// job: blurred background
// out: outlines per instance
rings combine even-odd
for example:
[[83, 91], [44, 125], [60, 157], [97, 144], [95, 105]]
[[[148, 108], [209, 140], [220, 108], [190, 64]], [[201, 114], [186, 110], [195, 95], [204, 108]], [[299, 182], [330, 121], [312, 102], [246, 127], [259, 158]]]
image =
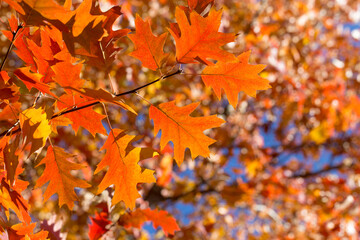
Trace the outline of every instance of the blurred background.
[[[259, 91], [255, 99], [240, 92], [240, 100], [236, 109], [230, 106], [224, 94], [220, 102], [211, 89], [205, 87], [200, 76], [203, 66], [192, 64], [181, 66], [185, 74], [173, 77], [142, 90], [140, 94], [155, 104], [175, 99], [179, 106], [200, 101], [201, 105], [192, 116], [216, 114], [228, 122], [206, 133], [218, 141], [211, 146], [211, 157], [192, 160], [188, 151], [184, 163], [179, 167], [173, 162], [171, 144], [155, 158], [151, 158], [154, 149], [159, 151], [159, 138], [153, 135], [153, 126], [148, 116], [148, 106], [136, 96], [129, 96], [126, 100], [140, 115], [135, 116], [120, 110], [115, 106], [107, 106], [114, 128], [127, 129], [131, 134], [143, 136], [136, 144], [144, 148], [142, 166], [156, 170], [157, 183], [142, 186], [142, 199], [138, 199], [138, 207], [147, 207], [163, 209], [171, 213], [177, 220], [181, 230], [175, 234], [174, 239], [359, 239], [360, 207], [360, 0], [311, 0], [307, 1], [267, 0], [215, 1], [213, 8], [223, 9], [221, 32], [234, 32], [238, 34], [236, 42], [227, 45], [226, 49], [236, 55], [251, 49], [250, 63], [267, 65], [261, 76], [270, 80], [272, 88], [265, 91]], [[159, 74], [142, 67], [138, 60], [127, 55], [134, 47], [127, 37], [118, 40], [117, 45], [122, 49], [111, 64], [85, 62], [81, 78], [88, 80], [88, 86], [109, 88], [108, 74], [119, 91], [131, 89], [157, 78]], [[53, 201], [37, 205], [36, 191], [28, 191], [32, 203], [38, 207], [32, 214], [36, 219], [49, 221], [52, 212], [56, 212], [60, 218], [51, 221], [59, 222], [69, 238], [80, 238], [87, 235], [87, 225], [98, 204], [109, 202], [110, 191], [96, 197], [93, 189], [83, 189], [78, 192], [81, 200], [73, 212], [58, 208]], [[116, 23], [119, 28], [134, 28], [135, 15], [151, 19], [153, 32], [158, 35], [167, 31], [170, 22], [174, 22], [175, 7], [179, 5], [187, 6], [187, 1], [100, 0], [102, 11], [114, 5], [121, 5], [123, 14]], [[75, 136], [71, 128], [58, 129], [59, 137], [54, 142], [79, 155], [89, 167], [82, 172], [84, 176], [96, 186], [103, 176], [92, 177], [93, 171], [104, 153], [97, 151], [105, 140], [104, 136], [97, 136], [94, 140], [85, 129]], [[110, 239], [115, 236], [127, 239], [162, 239], [165, 235], [159, 230], [154, 230], [150, 224], [141, 229], [127, 229], [112, 225], [108, 234]], [[34, 184], [37, 174], [29, 160], [25, 164], [27, 173], [24, 178]], [[116, 222], [125, 211], [123, 205], [119, 204], [110, 210], [111, 219]], [[11, 16], [9, 8], [3, 3], [1, 10], [2, 29], [7, 29], [7, 18]], [[22, 63], [13, 52], [9, 58], [6, 70], [11, 71]], [[164, 52], [176, 52], [172, 38], [168, 37]], [[0, 46], [3, 56], [8, 48], [8, 40], [2, 34]], [[34, 97], [30, 91], [29, 101]]]

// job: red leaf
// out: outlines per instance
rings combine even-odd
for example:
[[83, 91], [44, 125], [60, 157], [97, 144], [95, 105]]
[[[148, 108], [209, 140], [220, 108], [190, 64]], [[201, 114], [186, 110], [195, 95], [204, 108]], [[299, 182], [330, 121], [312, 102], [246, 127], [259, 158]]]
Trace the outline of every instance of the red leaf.
[[95, 214], [95, 217], [90, 217], [91, 224], [90, 222], [89, 226], [89, 230], [88, 235], [90, 240], [96, 240], [101, 238], [108, 230], [106, 227], [108, 225], [112, 222], [107, 219], [108, 217], [108, 213], [104, 212], [98, 213], [97, 211]]

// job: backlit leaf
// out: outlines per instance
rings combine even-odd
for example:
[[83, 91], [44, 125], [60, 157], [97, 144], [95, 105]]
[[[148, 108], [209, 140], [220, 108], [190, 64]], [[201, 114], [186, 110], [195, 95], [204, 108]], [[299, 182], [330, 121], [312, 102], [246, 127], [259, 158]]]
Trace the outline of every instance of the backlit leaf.
[[110, 133], [107, 140], [101, 150], [106, 149], [106, 153], [104, 157], [97, 167], [94, 173], [96, 174], [108, 166], [110, 167], [99, 185], [98, 194], [105, 190], [109, 186], [114, 184], [115, 192], [112, 201], [113, 205], [120, 201], [124, 202], [126, 207], [132, 209], [135, 207], [135, 200], [140, 197], [137, 188], [137, 183], [148, 183], [155, 182], [155, 179], [153, 175], [154, 171], [147, 169], [142, 170], [138, 164], [140, 156], [141, 148], [135, 148], [126, 155], [125, 149], [130, 142], [135, 136], [124, 135], [121, 129], [113, 129]]
[[203, 131], [210, 128], [218, 127], [225, 121], [213, 115], [205, 117], [193, 117], [189, 116], [200, 103], [193, 103], [183, 107], [177, 107], [173, 101], [171, 102], [163, 103], [156, 107], [152, 105], [150, 108], [149, 113], [150, 118], [154, 120], [154, 131], [156, 135], [161, 128], [161, 138], [160, 145], [162, 150], [170, 140], [174, 145], [174, 158], [179, 166], [183, 162], [185, 149], [189, 148], [193, 159], [200, 155], [204, 157], [208, 157], [210, 153], [208, 146], [212, 144], [216, 141], [206, 136]]
[[173, 29], [168, 29], [174, 38], [176, 43], [176, 57], [179, 63], [194, 63], [197, 58], [206, 63], [209, 63], [208, 58], [220, 61], [230, 61], [236, 58], [230, 53], [219, 48], [227, 43], [234, 41], [235, 37], [234, 33], [224, 33], [218, 32], [221, 20], [222, 11], [211, 10], [209, 16], [205, 18], [194, 11], [190, 13], [190, 19], [187, 18], [185, 12], [178, 7], [177, 6], [175, 15], [180, 31], [180, 37]]
[[136, 209], [135, 211], [128, 213], [124, 215], [119, 219], [119, 223], [127, 228], [132, 227], [141, 228], [146, 221], [151, 221], [155, 229], [161, 227], [167, 237], [169, 234], [174, 235], [175, 231], [179, 231], [180, 229], [175, 220], [168, 212], [156, 209], [153, 210], [149, 208], [145, 209]]
[[[106, 131], [101, 121], [106, 117], [96, 112], [91, 108], [86, 108], [66, 114], [66, 117], [72, 121], [72, 127], [77, 134], [80, 126], [84, 127], [86, 129], [94, 136], [98, 133], [106, 135]], [[72, 109], [73, 106], [80, 107], [83, 105], [85, 105], [95, 101], [89, 101], [86, 99], [82, 98], [78, 95], [63, 95], [57, 103], [58, 108], [61, 110], [68, 109]]]
[[215, 65], [207, 66], [203, 71], [201, 75], [205, 85], [213, 88], [217, 97], [221, 100], [221, 89], [225, 89], [224, 90], [231, 105], [235, 108], [238, 102], [238, 95], [240, 91], [244, 91], [248, 95], [255, 97], [257, 90], [265, 90], [271, 87], [268, 80], [263, 78], [258, 75], [265, 67], [265, 65], [252, 65], [248, 64], [249, 59], [250, 55], [250, 51], [238, 55], [237, 61], [227, 62], [218, 61]]
[[68, 209], [73, 209], [74, 201], [77, 201], [78, 199], [74, 190], [75, 187], [86, 188], [91, 186], [83, 180], [77, 178], [71, 175], [70, 171], [74, 170], [78, 170], [84, 167], [79, 164], [74, 163], [68, 160], [69, 159], [75, 157], [70, 154], [65, 152], [63, 148], [49, 146], [47, 152], [46, 156], [37, 166], [45, 164], [45, 169], [41, 177], [37, 181], [35, 187], [36, 188], [40, 187], [49, 182], [49, 184], [44, 194], [44, 201], [50, 198], [53, 194], [57, 194], [59, 198], [59, 205], [61, 206], [65, 204], [70, 208]]
[[157, 37], [152, 33], [150, 24], [150, 20], [144, 21], [137, 15], [135, 20], [136, 32], [137, 33], [128, 35], [128, 36], [132, 41], [135, 45], [135, 50], [128, 55], [138, 58], [142, 62], [143, 66], [149, 68], [154, 71], [160, 68], [163, 62], [167, 58], [168, 54], [165, 54], [163, 50], [164, 44], [168, 33], [164, 33]]
[[51, 128], [48, 121], [46, 113], [41, 108], [37, 109], [33, 108], [29, 108], [24, 111], [19, 115], [20, 125], [22, 130], [23, 138], [26, 138], [26, 141], [24, 145], [31, 143], [31, 147], [30, 154], [34, 152], [45, 145], [46, 140], [49, 136], [51, 132]]

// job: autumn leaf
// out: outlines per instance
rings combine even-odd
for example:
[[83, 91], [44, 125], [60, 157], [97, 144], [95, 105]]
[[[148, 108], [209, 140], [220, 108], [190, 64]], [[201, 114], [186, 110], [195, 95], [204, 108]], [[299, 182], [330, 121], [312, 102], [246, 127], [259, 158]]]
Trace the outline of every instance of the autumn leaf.
[[[107, 135], [106, 131], [101, 121], [105, 118], [105, 116], [96, 112], [90, 108], [86, 108], [66, 114], [66, 117], [72, 121], [72, 127], [76, 134], [78, 132], [80, 125], [86, 129], [94, 136], [98, 133], [105, 135]], [[61, 110], [70, 109], [74, 106], [78, 108], [83, 105], [88, 104], [95, 101], [89, 101], [83, 98], [78, 95], [63, 95], [57, 103], [58, 108]]]
[[20, 223], [13, 225], [11, 228], [7, 229], [8, 235], [10, 240], [15, 239], [28, 240], [46, 240], [48, 236], [48, 232], [43, 230], [41, 230], [37, 233], [33, 233], [34, 230], [36, 226], [36, 223], [24, 224], [26, 223]]
[[162, 150], [170, 140], [174, 145], [174, 158], [179, 166], [183, 163], [185, 148], [189, 148], [193, 159], [200, 155], [204, 157], [208, 157], [210, 153], [208, 146], [212, 144], [216, 141], [206, 136], [203, 131], [210, 128], [218, 127], [226, 121], [219, 118], [214, 115], [205, 117], [193, 117], [189, 116], [200, 103], [193, 103], [183, 107], [177, 107], [174, 101], [163, 103], [156, 107], [152, 105], [150, 108], [149, 113], [150, 119], [153, 119], [154, 123], [154, 130], [155, 136], [161, 128], [161, 137], [160, 146]]
[[[92, 7], [91, 12], [94, 14], [107, 16], [102, 25], [103, 29], [106, 31], [107, 35], [102, 37], [100, 41], [91, 41], [89, 48], [85, 49], [81, 48], [76, 50], [76, 53], [84, 56], [88, 59], [87, 64], [100, 68], [109, 66], [109, 64], [112, 64], [117, 54], [122, 48], [115, 44], [116, 41], [130, 32], [130, 29], [114, 29], [114, 23], [122, 14], [120, 6], [114, 6], [106, 12], [102, 12], [99, 5]], [[68, 42], [66, 43], [69, 45], [72, 43]], [[89, 52], [85, 51], [88, 50]]]
[[219, 48], [227, 43], [234, 41], [235, 37], [234, 33], [224, 33], [218, 32], [221, 20], [222, 11], [211, 10], [208, 17], [205, 18], [194, 11], [190, 13], [190, 19], [188, 20], [184, 11], [177, 7], [176, 10], [175, 15], [180, 31], [180, 35], [171, 29], [168, 29], [174, 38], [176, 43], [176, 58], [179, 63], [194, 63], [198, 59], [205, 63], [210, 63], [207, 59], [209, 58], [220, 61], [232, 61], [236, 58], [232, 54]]
[[[82, 67], [82, 63], [76, 64], [66, 59], [71, 59], [71, 56], [68, 52], [66, 55], [61, 57], [65, 60], [56, 63], [56, 64], [51, 67], [55, 74], [53, 78], [53, 80], [63, 87], [70, 87], [78, 88], [82, 87], [85, 81], [86, 80], [80, 79], [80, 75]], [[65, 88], [65, 91], [70, 91], [66, 89], [67, 88]]]
[[188, 6], [190, 10], [198, 12], [200, 15], [210, 3], [211, 7], [214, 3], [214, 0], [188, 0]]
[[126, 155], [126, 147], [135, 136], [124, 135], [123, 131], [119, 129], [113, 129], [110, 133], [106, 142], [100, 150], [106, 149], [106, 153], [104, 157], [97, 167], [94, 173], [95, 174], [101, 171], [107, 166], [109, 166], [108, 170], [98, 187], [98, 194], [105, 190], [110, 185], [114, 184], [115, 192], [112, 201], [112, 205], [114, 205], [120, 201], [124, 202], [126, 207], [132, 209], [135, 207], [135, 201], [140, 195], [137, 189], [137, 183], [148, 183], [155, 182], [155, 179], [153, 175], [154, 171], [148, 169], [142, 170], [138, 164], [141, 148], [135, 148]]
[[25, 67], [23, 68], [19, 68], [14, 71], [14, 74], [25, 84], [29, 91], [33, 88], [35, 88], [41, 92], [45, 94], [46, 93], [56, 98], [58, 97], [50, 91], [50, 86], [42, 81], [42, 80], [44, 76], [43, 75], [38, 73], [34, 73], [30, 71], [30, 67]]
[[[8, 74], [6, 71], [0, 71], [0, 100], [1, 100], [8, 104], [10, 102], [14, 102], [14, 105], [18, 100], [20, 95], [19, 90], [19, 89], [16, 85], [12, 83]], [[4, 114], [1, 111], [0, 115]]]
[[[106, 24], [108, 17], [98, 12], [95, 1], [91, 0], [86, 0], [81, 2], [80, 6], [76, 10], [72, 12], [72, 18], [65, 24], [72, 31], [68, 32], [63, 32], [63, 38], [70, 52], [74, 55], [80, 51], [83, 53], [85, 49], [85, 51], [91, 55], [93, 52], [92, 47], [93, 49], [96, 44], [99, 48], [100, 41], [109, 35], [107, 30], [103, 26]], [[82, 47], [78, 46], [78, 42]], [[98, 54], [100, 52], [95, 50]]]
[[123, 98], [122, 97], [118, 97], [103, 89], [98, 89], [82, 88], [81, 90], [71, 87], [65, 87], [65, 89], [69, 89], [76, 92], [89, 99], [93, 100], [97, 100], [103, 102], [107, 102], [118, 105], [119, 106], [126, 110], [131, 112], [137, 115], [137, 114], [133, 108], [123, 102]]
[[169, 234], [174, 235], [175, 231], [179, 231], [180, 229], [176, 222], [176, 220], [166, 211], [155, 209], [153, 210], [148, 208], [146, 209], [137, 209], [134, 211], [126, 214], [122, 216], [119, 220], [119, 224], [127, 228], [132, 227], [141, 228], [143, 224], [147, 221], [151, 221], [155, 229], [161, 227], [167, 237]]
[[75, 21], [72, 27], [73, 37], [78, 37], [84, 30], [89, 24], [92, 24], [92, 28], [99, 24], [103, 22], [106, 18], [106, 16], [100, 15], [92, 15], [91, 12], [92, 4], [92, 0], [84, 0], [80, 5], [74, 12], [75, 17]]
[[153, 34], [151, 29], [150, 20], [144, 21], [137, 15], [135, 20], [135, 24], [136, 30], [135, 34], [127, 35], [135, 45], [135, 50], [129, 54], [129, 55], [134, 57], [138, 59], [142, 62], [143, 66], [149, 68], [154, 71], [161, 68], [162, 64], [166, 59], [168, 55], [164, 53], [163, 49], [167, 35], [167, 33], [164, 33], [157, 37]]
[[11, 0], [3, 0], [8, 4], [14, 9], [18, 12], [23, 15], [25, 15], [25, 12], [21, 6], [17, 1]]
[[202, 79], [206, 86], [209, 86], [213, 88], [217, 97], [221, 100], [221, 89], [224, 89], [230, 104], [235, 108], [238, 102], [238, 95], [240, 91], [244, 91], [248, 95], [255, 97], [257, 90], [265, 90], [272, 87], [269, 84], [269, 80], [263, 78], [258, 75], [265, 67], [265, 65], [252, 65], [248, 64], [251, 51], [246, 52], [241, 54], [237, 57], [237, 61], [227, 62], [218, 61], [215, 65], [208, 66], [203, 70], [202, 74]]
[[9, 217], [9, 209], [12, 209], [15, 213], [21, 222], [30, 223], [31, 219], [31, 218], [28, 212], [29, 206], [26, 200], [22, 197], [21, 192], [27, 187], [28, 183], [24, 181], [18, 180], [16, 180], [16, 182], [14, 186], [10, 186], [5, 180], [5, 178], [2, 178], [0, 186], [0, 206], [5, 210], [5, 214]]
[[[14, 141], [10, 143], [6, 143], [6, 144], [3, 150], [3, 157], [7, 174], [7, 178], [10, 183], [10, 185], [13, 185], [15, 179], [17, 167], [19, 162], [18, 157], [19, 159], [18, 154], [16, 151], [18, 147], [20, 139], [19, 135], [17, 135]], [[0, 147], [1, 149], [1, 144]]]
[[64, 7], [67, 6], [72, 1], [67, 0], [65, 4], [66, 5], [62, 6], [57, 3], [53, 0], [7, 0], [5, 1], [14, 8], [17, 12], [21, 14], [22, 18], [26, 23], [28, 25], [48, 25], [51, 23], [59, 28], [64, 31], [68, 29], [63, 24], [69, 21], [72, 16], [70, 10]]
[[31, 143], [31, 147], [30, 154], [41, 148], [45, 145], [46, 140], [49, 136], [51, 132], [51, 128], [48, 121], [46, 113], [41, 108], [37, 109], [33, 108], [29, 108], [22, 112], [19, 116], [20, 125], [22, 130], [23, 138], [27, 140], [24, 145], [25, 146], [29, 143]]
[[89, 230], [88, 235], [90, 240], [96, 240], [101, 238], [108, 230], [106, 227], [108, 225], [112, 222], [107, 219], [108, 217], [108, 213], [106, 212], [99, 212], [101, 213], [96, 212], [95, 215], [95, 217], [90, 217], [91, 224], [90, 222], [89, 226]]
[[57, 129], [58, 126], [67, 126], [73, 123], [72, 122], [72, 121], [66, 117], [61, 115], [58, 117], [54, 118], [50, 120], [50, 124], [52, 132], [56, 133], [57, 134], [58, 134]]
[[47, 152], [46, 157], [39, 162], [38, 166], [45, 164], [45, 169], [41, 177], [36, 182], [35, 188], [38, 188], [49, 182], [49, 184], [44, 194], [44, 201], [50, 198], [53, 194], [57, 193], [59, 198], [59, 206], [66, 205], [72, 210], [74, 206], [74, 201], [77, 201], [78, 199], [74, 190], [75, 187], [86, 188], [91, 186], [83, 180], [77, 178], [71, 175], [70, 171], [74, 170], [78, 170], [84, 167], [79, 164], [73, 163], [67, 159], [72, 158], [75, 156], [65, 152], [63, 148], [49, 146]]
[[[32, 9], [28, 13], [31, 14], [31, 11], [35, 11], [41, 14], [44, 18], [54, 20], [60, 20], [64, 23], [68, 21], [70, 19], [71, 15], [69, 15], [69, 11], [65, 8], [54, 1], [52, 0], [23, 0], [22, 2]], [[69, 0], [66, 1], [69, 2]]]

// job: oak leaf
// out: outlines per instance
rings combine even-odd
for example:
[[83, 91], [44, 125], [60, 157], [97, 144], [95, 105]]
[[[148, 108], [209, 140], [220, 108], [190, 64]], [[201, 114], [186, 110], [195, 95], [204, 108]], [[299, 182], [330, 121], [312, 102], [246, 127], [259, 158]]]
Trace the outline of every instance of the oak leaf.
[[37, 166], [45, 164], [45, 169], [41, 177], [37, 181], [35, 187], [36, 188], [40, 187], [49, 182], [49, 184], [44, 194], [44, 201], [50, 198], [53, 194], [57, 193], [59, 198], [59, 205], [60, 207], [65, 204], [71, 209], [72, 209], [74, 205], [74, 201], [78, 200], [78, 199], [74, 190], [75, 187], [86, 188], [91, 186], [83, 180], [77, 178], [71, 175], [70, 171], [82, 169], [84, 167], [80, 164], [76, 164], [67, 160], [75, 156], [65, 152], [63, 148], [49, 146], [45, 158], [41, 160]]
[[205, 117], [193, 117], [189, 116], [200, 103], [193, 103], [183, 107], [177, 107], [174, 101], [163, 103], [156, 107], [152, 105], [150, 108], [149, 113], [150, 118], [154, 120], [154, 128], [155, 136], [161, 128], [161, 137], [160, 146], [162, 150], [170, 140], [174, 145], [174, 158], [179, 166], [183, 162], [185, 149], [189, 148], [193, 159], [200, 155], [204, 157], [208, 157], [210, 153], [208, 146], [212, 144], [216, 141], [206, 136], [203, 131], [210, 128], [218, 127], [226, 121], [219, 118], [214, 115]]
[[66, 2], [63, 7], [53, 0], [6, 0], [6, 2], [14, 8], [21, 16], [24, 21], [27, 25], [48, 25], [50, 23], [64, 31], [68, 30], [64, 24], [69, 21], [72, 16], [70, 10], [65, 7], [72, 3], [70, 0], [66, 0]]
[[120, 225], [122, 225], [127, 228], [132, 227], [141, 228], [144, 222], [148, 221], [152, 222], [155, 229], [161, 227], [167, 237], [169, 234], [174, 235], [175, 231], [179, 231], [180, 229], [176, 222], [176, 220], [166, 211], [155, 209], [153, 210], [148, 208], [146, 209], [137, 209], [134, 211], [126, 214], [122, 216], [119, 220]]
[[120, 29], [114, 30], [114, 23], [122, 14], [122, 10], [120, 6], [114, 6], [106, 12], [102, 12], [98, 4], [98, 6], [91, 10], [96, 14], [107, 16], [102, 25], [104, 30], [106, 30], [107, 36], [102, 37], [101, 41], [94, 41], [90, 49], [92, 55], [96, 55], [96, 58], [89, 58], [88, 64], [91, 64], [97, 67], [106, 66], [113, 63], [113, 61], [118, 52], [123, 48], [115, 45], [115, 42], [122, 37], [126, 35], [130, 32], [130, 29]]
[[224, 89], [230, 104], [235, 108], [238, 102], [238, 95], [240, 91], [244, 91], [248, 95], [255, 97], [257, 90], [265, 90], [271, 87], [268, 80], [263, 78], [258, 75], [266, 66], [261, 64], [255, 65], [251, 65], [248, 63], [251, 51], [248, 51], [243, 53], [238, 56], [236, 61], [229, 62], [225, 62], [219, 61], [214, 65], [208, 66], [203, 70], [202, 74], [202, 79], [206, 86], [209, 86], [213, 88], [216, 95], [221, 100], [221, 89]]
[[142, 170], [138, 164], [141, 148], [135, 148], [126, 155], [126, 148], [130, 142], [136, 136], [125, 135], [123, 131], [119, 129], [112, 129], [106, 142], [100, 150], [106, 149], [106, 153], [104, 157], [97, 167], [94, 173], [96, 174], [102, 170], [107, 166], [109, 166], [108, 170], [98, 187], [98, 193], [102, 192], [109, 186], [113, 184], [115, 189], [114, 196], [112, 200], [112, 205], [114, 205], [120, 201], [124, 202], [126, 207], [132, 209], [135, 207], [135, 201], [140, 195], [137, 189], [137, 183], [148, 183], [155, 182], [155, 179], [153, 175], [154, 171], [147, 169]]
[[12, 228], [7, 229], [8, 236], [10, 240], [14, 239], [27, 240], [43, 240], [50, 239], [46, 237], [48, 237], [48, 233], [47, 231], [41, 230], [37, 233], [33, 233], [34, 230], [36, 226], [36, 223], [32, 223], [28, 224], [21, 222], [10, 227]]
[[31, 147], [30, 154], [41, 148], [45, 145], [46, 140], [49, 136], [51, 132], [51, 127], [47, 118], [47, 114], [41, 108], [37, 109], [33, 108], [30, 108], [23, 111], [19, 116], [20, 126], [22, 130], [23, 138], [26, 139], [24, 146], [31, 142]]
[[66, 117], [61, 115], [58, 117], [54, 118], [50, 120], [50, 124], [52, 132], [56, 133], [57, 134], [58, 134], [57, 129], [58, 126], [67, 126], [73, 123], [72, 122], [72, 121]]
[[[65, 59], [71, 59], [71, 55], [69, 53], [65, 54], [63, 53], [60, 55], [65, 55], [66, 56], [61, 56], [64, 60], [58, 62], [54, 65], [51, 68], [55, 74], [53, 78], [55, 82], [57, 82], [60, 86], [64, 87], [68, 87], [70, 86], [76, 88], [82, 87], [85, 81], [86, 80], [80, 79], [80, 75], [83, 64], [82, 63], [76, 64], [75, 64], [71, 61]], [[64, 90], [70, 93], [70, 91], [66, 89]], [[55, 57], [59, 55], [58, 53]]]
[[[80, 125], [86, 129], [94, 136], [98, 133], [106, 135], [106, 131], [101, 121], [105, 118], [105, 116], [96, 112], [90, 108], [86, 108], [66, 114], [66, 117], [72, 121], [72, 127], [76, 134], [78, 132]], [[89, 101], [86, 99], [82, 98], [78, 95], [63, 95], [57, 103], [58, 108], [61, 110], [72, 109], [73, 106], [77, 106], [75, 107], [78, 108], [84, 105], [95, 102], [96, 101]]]
[[92, 24], [92, 28], [103, 22], [106, 18], [106, 16], [100, 15], [92, 15], [91, 12], [92, 4], [93, 0], [84, 0], [76, 10], [74, 11], [75, 19], [74, 23], [72, 27], [72, 32], [74, 37], [78, 37], [84, 30], [89, 24]]
[[167, 33], [164, 33], [157, 37], [152, 32], [150, 24], [150, 19], [144, 22], [137, 14], [135, 21], [135, 26], [136, 30], [135, 34], [127, 35], [135, 45], [135, 50], [129, 54], [129, 55], [134, 57], [138, 59], [142, 62], [143, 66], [149, 68], [154, 71], [161, 68], [162, 64], [166, 59], [168, 55], [164, 53], [163, 49], [167, 35]]
[[[11, 102], [15, 104], [18, 103], [19, 97], [20, 96], [19, 87], [18, 87], [11, 81], [9, 76], [7, 72], [5, 71], [0, 71], [0, 100], [6, 102], [4, 103], [8, 103]], [[3, 113], [1, 112], [0, 114], [2, 115]], [[15, 113], [11, 114], [14, 115], [14, 114]]]
[[29, 91], [30, 89], [35, 88], [41, 92], [45, 94], [46, 93], [56, 98], [58, 97], [50, 91], [50, 85], [47, 84], [43, 82], [43, 75], [38, 73], [34, 73], [30, 71], [30, 67], [26, 67], [22, 68], [19, 68], [14, 71], [14, 74], [25, 84]]
[[213, 9], [210, 11], [209, 16], [205, 18], [193, 10], [190, 14], [190, 19], [188, 19], [184, 11], [177, 7], [176, 10], [175, 15], [180, 32], [180, 34], [173, 29], [168, 29], [174, 38], [176, 43], [176, 58], [179, 63], [195, 63], [195, 59], [208, 64], [212, 63], [207, 60], [209, 58], [220, 61], [231, 61], [235, 59], [234, 55], [220, 48], [222, 46], [229, 42], [233, 42], [235, 38], [235, 34], [231, 33], [222, 33], [218, 31], [221, 21], [222, 10], [217, 11]]
[[106, 230], [106, 226], [112, 222], [106, 218], [108, 218], [108, 213], [106, 212], [99, 212], [101, 213], [96, 212], [95, 215], [95, 217], [90, 217], [91, 224], [90, 222], [89, 226], [89, 230], [88, 235], [90, 240], [96, 240], [101, 238], [108, 230], [107, 228]]
[[210, 3], [211, 7], [214, 3], [214, 0], [188, 0], [188, 6], [190, 10], [198, 12], [200, 15]]
[[[29, 183], [18, 179], [17, 179], [14, 186], [10, 186], [5, 180], [5, 178], [2, 178], [0, 185], [0, 205], [5, 211], [6, 216], [9, 216], [9, 209], [12, 209], [15, 213], [21, 222], [30, 223], [31, 219], [31, 218], [28, 212], [29, 207], [27, 201], [22, 197], [21, 192], [27, 188], [28, 184]], [[19, 171], [16, 173], [19, 174]]]
[[21, 6], [17, 1], [9, 0], [4, 0], [5, 2], [18, 12], [23, 15], [25, 15], [25, 12]]
[[[19, 161], [18, 153], [16, 151], [19, 145], [20, 139], [19, 135], [17, 135], [14, 141], [10, 143], [6, 143], [5, 147], [3, 149], [3, 157], [7, 174], [7, 179], [10, 183], [10, 185], [13, 185], [15, 180], [16, 172]], [[1, 145], [0, 143], [0, 147], [1, 149]]]

